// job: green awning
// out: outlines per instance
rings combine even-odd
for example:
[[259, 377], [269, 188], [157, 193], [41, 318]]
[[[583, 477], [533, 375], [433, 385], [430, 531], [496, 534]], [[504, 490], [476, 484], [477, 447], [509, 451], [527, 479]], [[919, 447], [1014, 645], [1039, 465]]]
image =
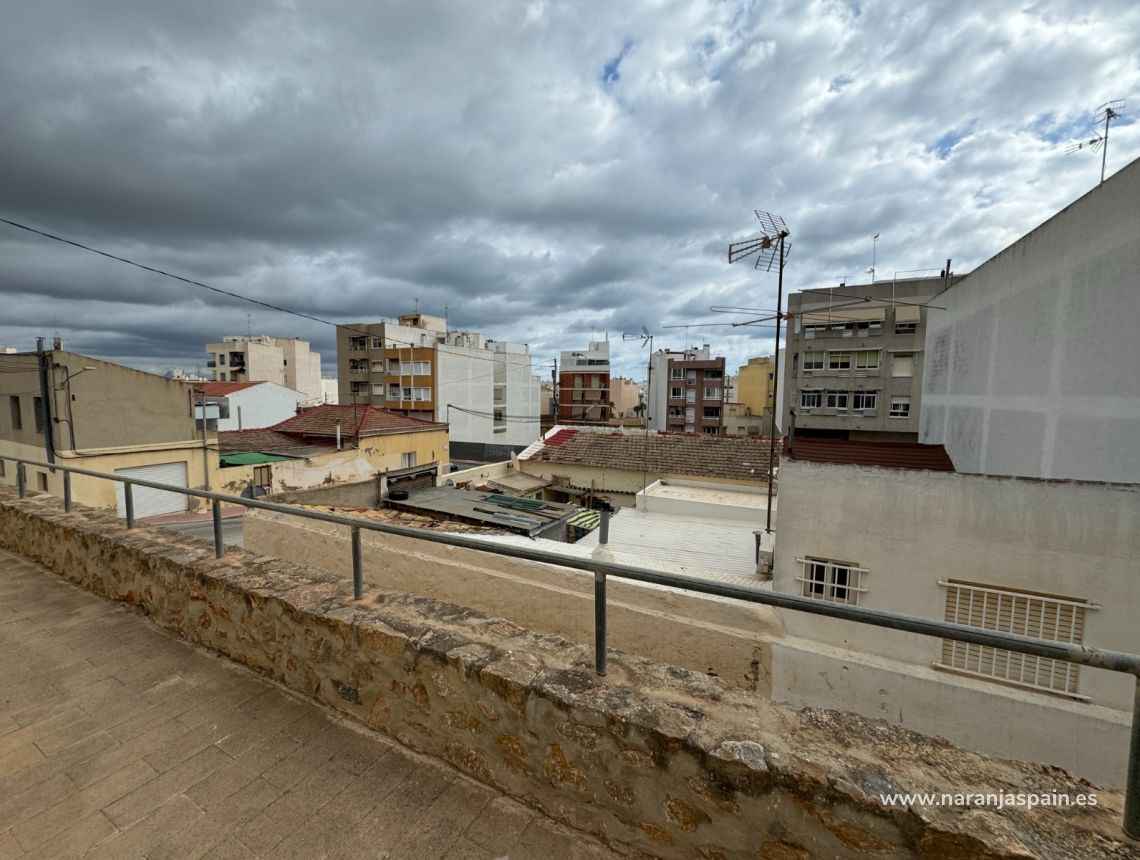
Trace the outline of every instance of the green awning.
[[266, 454], [258, 452], [243, 452], [239, 453], [224, 454], [220, 456], [221, 467], [247, 465], [257, 465], [288, 460], [293, 458], [278, 455]]

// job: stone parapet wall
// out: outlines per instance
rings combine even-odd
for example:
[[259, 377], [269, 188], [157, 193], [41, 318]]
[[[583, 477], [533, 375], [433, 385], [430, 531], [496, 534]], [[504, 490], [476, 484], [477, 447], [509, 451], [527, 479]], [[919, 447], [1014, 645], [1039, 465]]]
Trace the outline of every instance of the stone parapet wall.
[[151, 620], [304, 694], [578, 828], [596, 833], [620, 850], [666, 857], [751, 858], [865, 857], [989, 858], [1129, 856], [1133, 849], [1120, 841], [1121, 795], [1099, 791], [1097, 808], [1004, 809], [886, 807], [877, 796], [883, 792], [1069, 791], [1090, 789], [1056, 769], [987, 759], [912, 733], [847, 714], [819, 711], [792, 712], [706, 675], [614, 652], [606, 679], [593, 676], [589, 650], [452, 603], [380, 590], [354, 602], [347, 579], [278, 559], [236, 552], [216, 561], [209, 546], [192, 538], [142, 529], [127, 531], [110, 514], [81, 509], [65, 515], [56, 499], [20, 499], [0, 488], [0, 546], [39, 563], [110, 599], [145, 607]]

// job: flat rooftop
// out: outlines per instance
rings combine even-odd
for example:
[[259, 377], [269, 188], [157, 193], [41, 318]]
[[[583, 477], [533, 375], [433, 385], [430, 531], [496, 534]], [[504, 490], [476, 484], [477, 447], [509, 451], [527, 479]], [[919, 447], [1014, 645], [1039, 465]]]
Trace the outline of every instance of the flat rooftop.
[[460, 521], [496, 527], [518, 533], [531, 534], [559, 521], [568, 520], [580, 511], [576, 506], [555, 502], [542, 502], [494, 493], [455, 489], [450, 487], [435, 487], [414, 491], [407, 500], [386, 500], [387, 505], [396, 510], [444, 517]]
[[[705, 483], [669, 481], [665, 480], [653, 483], [642, 492], [648, 497], [707, 505], [721, 505], [764, 512], [768, 509], [766, 487], [755, 491], [749, 489], [728, 487]], [[775, 511], [777, 500], [774, 495], [772, 507]]]

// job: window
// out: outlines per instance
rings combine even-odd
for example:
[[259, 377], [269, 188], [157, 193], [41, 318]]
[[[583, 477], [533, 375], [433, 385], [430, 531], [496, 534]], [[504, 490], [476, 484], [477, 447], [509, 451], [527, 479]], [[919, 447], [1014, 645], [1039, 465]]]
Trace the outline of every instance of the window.
[[256, 465], [253, 469], [253, 483], [258, 486], [267, 487], [271, 485], [271, 466], [267, 464], [265, 465]]
[[828, 352], [828, 370], [847, 370], [851, 369], [852, 353], [844, 351], [842, 352]]
[[892, 397], [890, 404], [889, 417], [896, 418], [908, 418], [910, 414], [910, 397]]
[[682, 387], [677, 386], [670, 388], [670, 398], [674, 398], [678, 399], [684, 397], [684, 391]]
[[721, 410], [718, 408], [711, 408], [707, 407], [703, 409], [703, 417], [707, 419], [719, 419], [721, 416]]
[[695, 408], [686, 408], [685, 413], [685, 417], [686, 423], [690, 424], [694, 423], [695, 419]]
[[913, 322], [895, 323], [895, 335], [910, 334], [915, 334], [917, 329], [917, 323]]
[[217, 362], [218, 366], [226, 366], [226, 357], [224, 353], [217, 353]]
[[861, 350], [855, 353], [855, 370], [873, 370], [879, 367], [879, 350]]
[[803, 370], [806, 372], [815, 371], [824, 369], [825, 352], [819, 351], [806, 351], [803, 355]]
[[38, 433], [44, 433], [43, 408], [43, 399], [36, 395], [33, 399], [33, 414], [35, 430]]
[[[507, 423], [506, 420], [504, 408], [494, 408], [493, 413], [493, 432], [505, 432]], [[586, 409], [586, 414], [588, 414], [590, 410]]]
[[[947, 589], [945, 620], [983, 629], [1014, 633], [1048, 641], [1083, 644], [1086, 610], [1096, 607], [1082, 600], [950, 580], [939, 584]], [[1016, 653], [997, 648], [943, 639], [942, 658], [936, 667], [974, 676], [994, 679], [1018, 686], [1061, 693], [1078, 698], [1079, 665], [1051, 659]]]
[[349, 348], [353, 351], [361, 351], [366, 349], [366, 338], [362, 336], [358, 336], [349, 338]]
[[409, 468], [417, 465], [417, 455], [415, 451], [410, 452], [401, 453], [401, 468]]
[[349, 371], [355, 373], [368, 371], [368, 361], [361, 359], [353, 359], [349, 361]]
[[851, 337], [854, 333], [854, 323], [839, 323], [830, 325], [832, 332], [837, 333], [844, 337]]
[[352, 381], [350, 384], [350, 394], [362, 394], [367, 392], [367, 383], [362, 382]]
[[704, 387], [703, 394], [703, 399], [708, 400], [720, 400], [722, 396], [722, 390], [718, 387]]
[[684, 378], [684, 372], [683, 368], [676, 367], [670, 369], [670, 378], [680, 380]]
[[12, 427], [13, 431], [22, 429], [21, 399], [17, 396], [9, 396]]
[[808, 410], [822, 407], [823, 392], [820, 390], [804, 390], [800, 392], [800, 408]]
[[804, 335], [805, 339], [814, 339], [819, 334], [825, 333], [827, 329], [826, 324], [810, 324], [804, 326]]
[[867, 590], [861, 586], [861, 576], [868, 571], [853, 564], [809, 557], [797, 560], [802, 566], [802, 575], [796, 578], [802, 585], [802, 595], [834, 603], [857, 604], [859, 600], [859, 595]]
[[40, 492], [48, 492], [48, 477], [46, 473], [41, 472], [37, 472], [37, 486]]
[[719, 370], [708, 370], [705, 374], [705, 380], [723, 379], [723, 372]]
[[219, 381], [227, 381], [227, 373], [225, 372], [221, 372], [217, 375], [219, 376]]
[[852, 409], [858, 411], [872, 411], [876, 408], [877, 392], [858, 391], [853, 393], [852, 398]]
[[894, 354], [892, 362], [892, 377], [912, 377], [914, 366], [914, 354], [906, 353], [908, 354]]
[[696, 385], [696, 371], [688, 371], [685, 378], [686, 384], [691, 385]]
[[826, 407], [841, 412], [847, 412], [849, 401], [849, 393], [846, 391], [826, 391]]
[[703, 428], [703, 433], [710, 435], [720, 435], [721, 429], [719, 426], [708, 426]]
[[695, 389], [688, 389], [686, 392], [686, 403], [692, 404], [696, 402]]
[[684, 413], [683, 407], [677, 406], [672, 406], [668, 408], [668, 417], [682, 417]]
[[383, 349], [383, 339], [380, 337], [372, 337], [370, 342], [372, 350], [379, 350]]
[[868, 336], [871, 334], [878, 334], [881, 332], [882, 320], [872, 320], [870, 321], [864, 321], [856, 323], [856, 335], [862, 337]]

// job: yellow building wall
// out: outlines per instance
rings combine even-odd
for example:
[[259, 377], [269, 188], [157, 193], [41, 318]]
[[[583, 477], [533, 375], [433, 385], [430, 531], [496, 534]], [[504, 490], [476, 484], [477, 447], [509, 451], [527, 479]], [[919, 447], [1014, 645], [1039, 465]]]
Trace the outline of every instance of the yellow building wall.
[[774, 360], [769, 357], [739, 367], [737, 385], [737, 402], [749, 406], [753, 415], [762, 416], [766, 409], [771, 409], [773, 405], [771, 395], [773, 385], [768, 375], [774, 371]]
[[402, 454], [412, 452], [416, 454], [416, 465], [423, 465], [436, 461], [444, 465], [449, 464], [449, 438], [447, 429], [366, 437], [361, 439], [360, 448], [376, 471], [394, 470], [402, 468]]
[[[57, 452], [57, 463], [112, 474], [118, 469], [175, 462], [186, 462], [188, 483], [191, 488], [202, 489], [205, 481], [204, 454], [200, 441], [191, 440], [181, 445], [165, 445], [128, 450], [113, 450], [76, 457], [71, 451]], [[72, 497], [75, 502], [92, 507], [114, 508], [116, 504], [116, 483], [109, 480], [74, 474], [71, 479]], [[47, 468], [28, 466], [26, 471], [28, 492], [40, 492], [38, 475], [46, 476], [48, 494], [63, 498], [63, 473], [57, 470], [53, 475]], [[44, 448], [0, 440], [0, 457], [12, 456], [43, 461], [45, 456]], [[5, 464], [4, 474], [0, 479], [0, 483], [16, 486], [17, 481], [15, 465], [10, 461]], [[193, 510], [201, 506], [205, 500], [190, 498], [188, 507]], [[206, 453], [211, 464], [217, 463], [217, 451], [212, 449]], [[211, 483], [216, 468], [211, 466]]]

